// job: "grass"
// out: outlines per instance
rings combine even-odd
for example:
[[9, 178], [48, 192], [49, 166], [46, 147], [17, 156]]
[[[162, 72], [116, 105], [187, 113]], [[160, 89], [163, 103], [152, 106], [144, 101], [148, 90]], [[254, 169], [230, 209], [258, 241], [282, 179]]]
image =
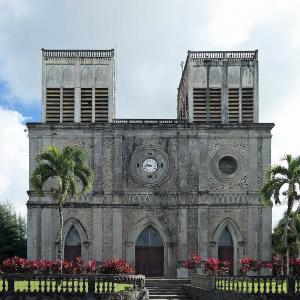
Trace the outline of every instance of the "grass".
[[[29, 292], [27, 291], [34, 292], [49, 292], [52, 283], [52, 292], [56, 291], [59, 292], [71, 292], [71, 290], [82, 293], [84, 292], [88, 292], [88, 284], [86, 281], [85, 283], [81, 280], [68, 281], [63, 281], [62, 284], [58, 284], [54, 281], [41, 281], [41, 285], [38, 281], [33, 280], [28, 283], [28, 281], [21, 281], [16, 280], [15, 283], [14, 291], [19, 292]], [[103, 288], [106, 291], [111, 292], [111, 282], [104, 283], [100, 283], [99, 286], [95, 283], [95, 292], [101, 293]], [[133, 284], [128, 284], [114, 283], [114, 292], [120, 292], [132, 288]], [[0, 280], [0, 293], [3, 288], [3, 282], [4, 281]], [[30, 282], [30, 289], [29, 288], [29, 284]]]

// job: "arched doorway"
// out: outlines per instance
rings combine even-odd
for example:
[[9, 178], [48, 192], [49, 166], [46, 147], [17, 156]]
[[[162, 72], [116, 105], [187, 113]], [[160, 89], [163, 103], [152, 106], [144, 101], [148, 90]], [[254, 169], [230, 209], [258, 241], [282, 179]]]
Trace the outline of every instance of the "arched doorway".
[[227, 261], [231, 263], [231, 265], [229, 273], [231, 275], [233, 275], [234, 265], [234, 249], [233, 240], [229, 230], [228, 230], [227, 226], [226, 226], [221, 233], [218, 245], [218, 257], [220, 260]]
[[72, 226], [69, 231], [66, 237], [65, 242], [64, 256], [65, 260], [70, 261], [74, 260], [76, 257], [80, 257], [81, 255], [81, 240], [78, 232], [74, 226]]
[[143, 230], [138, 239], [136, 243], [135, 250], [135, 267], [138, 274], [143, 274], [147, 276], [164, 276], [164, 249], [159, 233], [151, 226], [150, 226]]

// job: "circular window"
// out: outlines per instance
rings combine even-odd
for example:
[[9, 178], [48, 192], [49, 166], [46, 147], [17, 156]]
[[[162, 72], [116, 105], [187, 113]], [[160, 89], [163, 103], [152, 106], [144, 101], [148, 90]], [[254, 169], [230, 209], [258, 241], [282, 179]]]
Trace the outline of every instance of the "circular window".
[[222, 174], [226, 175], [230, 175], [234, 173], [237, 169], [237, 162], [233, 157], [229, 156], [225, 156], [221, 158], [218, 163], [218, 167]]

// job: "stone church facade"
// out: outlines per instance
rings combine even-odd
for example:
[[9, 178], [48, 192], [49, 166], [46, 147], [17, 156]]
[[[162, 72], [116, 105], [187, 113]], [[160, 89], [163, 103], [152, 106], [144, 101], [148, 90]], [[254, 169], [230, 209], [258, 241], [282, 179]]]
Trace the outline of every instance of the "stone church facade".
[[[95, 175], [93, 192], [67, 201], [64, 210], [64, 223], [63, 232], [66, 258], [71, 259], [80, 254], [85, 260], [94, 259], [100, 262], [113, 257], [122, 257], [134, 265], [138, 271], [147, 275], [171, 277], [182, 276], [181, 262], [195, 252], [204, 258], [217, 257], [231, 261], [233, 265], [232, 272], [237, 273], [239, 259], [246, 256], [268, 261], [271, 257], [271, 227], [272, 207], [261, 205], [259, 191], [262, 185], [264, 169], [271, 164], [271, 130], [274, 124], [258, 123], [258, 51], [230, 52], [189, 52], [186, 60], [178, 90], [177, 107], [178, 117], [173, 120], [136, 120], [115, 119], [115, 59], [113, 50], [43, 50], [43, 65], [42, 88], [43, 114], [41, 123], [28, 123], [30, 155], [30, 175], [34, 169], [36, 155], [50, 144], [55, 146], [74, 145], [84, 150]], [[59, 219], [57, 207], [50, 198], [50, 182], [45, 184], [45, 197], [38, 197], [30, 185], [28, 204], [28, 258], [56, 259], [58, 251]]]

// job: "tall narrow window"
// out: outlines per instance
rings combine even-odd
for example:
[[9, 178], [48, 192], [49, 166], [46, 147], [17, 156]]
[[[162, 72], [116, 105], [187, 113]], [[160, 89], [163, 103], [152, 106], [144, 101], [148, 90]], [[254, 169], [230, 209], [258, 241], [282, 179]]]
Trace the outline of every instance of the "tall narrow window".
[[253, 122], [254, 118], [253, 119], [254, 113], [254, 89], [252, 88], [242, 88], [242, 122], [246, 123], [250, 123]]
[[239, 88], [229, 88], [228, 91], [228, 106], [229, 122], [232, 123], [238, 123], [239, 121]]
[[223, 261], [227, 261], [230, 262], [231, 265], [230, 270], [230, 275], [234, 274], [233, 273], [234, 253], [233, 241], [230, 232], [227, 227], [225, 227], [220, 237], [218, 245], [218, 258]]
[[96, 88], [95, 91], [95, 122], [108, 122], [108, 89], [106, 88]]
[[74, 122], [74, 89], [72, 88], [64, 88], [63, 91], [63, 122]]
[[46, 122], [60, 122], [60, 89], [58, 88], [47, 88], [46, 93]]
[[81, 255], [81, 240], [79, 235], [75, 227], [73, 226], [68, 233], [68, 234], [65, 240], [65, 247], [64, 256], [65, 260], [70, 261], [74, 260], [76, 257], [80, 257]]
[[193, 116], [194, 122], [207, 122], [207, 115], [206, 88], [194, 88], [193, 91]]
[[221, 122], [221, 89], [219, 88], [210, 88], [209, 91], [209, 121], [212, 122]]
[[92, 122], [92, 88], [82, 88], [81, 91], [81, 122], [85, 123]]

